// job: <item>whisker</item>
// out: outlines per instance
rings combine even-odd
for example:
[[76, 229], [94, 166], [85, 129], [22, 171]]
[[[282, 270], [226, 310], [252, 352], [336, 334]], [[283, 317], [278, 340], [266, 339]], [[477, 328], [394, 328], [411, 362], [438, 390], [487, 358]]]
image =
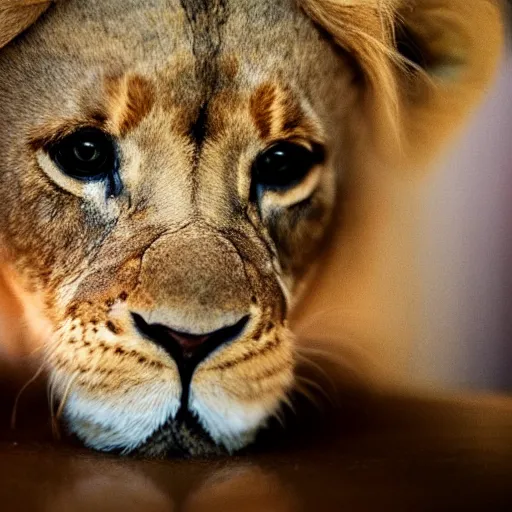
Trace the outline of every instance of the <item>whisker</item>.
[[52, 433], [54, 437], [58, 439], [59, 435], [57, 423], [55, 416], [55, 404], [56, 400], [55, 400], [57, 380], [55, 372], [51, 377], [48, 384], [48, 402], [50, 415], [50, 419], [52, 427]]
[[330, 394], [317, 382], [313, 380], [299, 375], [296, 378], [299, 383], [304, 385], [319, 392], [324, 396], [331, 405], [335, 405], [335, 401], [333, 398], [332, 394]]
[[286, 395], [281, 399], [281, 407], [284, 406], [288, 407], [292, 412], [292, 413], [296, 415], [297, 413], [294, 405], [291, 396], [294, 390], [293, 389], [289, 391], [288, 391]]
[[273, 413], [272, 417], [276, 419], [283, 430], [286, 430], [287, 426], [286, 421], [288, 417], [285, 408], [287, 408], [296, 418], [298, 415], [296, 408], [293, 402], [292, 394], [298, 390], [292, 389], [287, 392], [281, 399], [278, 409]]
[[[300, 382], [296, 382], [294, 392], [303, 397], [319, 411], [322, 409], [319, 402], [318, 397], [313, 394], [308, 388], [308, 387]], [[294, 407], [293, 409], [294, 413], [298, 415]]]
[[42, 343], [27, 354], [28, 359], [29, 358], [37, 354], [42, 351], [46, 348], [44, 343]]
[[50, 418], [52, 429], [52, 434], [54, 438], [60, 438], [57, 425], [56, 426], [55, 413], [55, 403], [54, 399], [55, 395], [55, 384], [56, 383], [52, 382], [49, 387], [48, 392], [48, 398], [50, 414]]
[[[312, 359], [297, 351], [295, 356], [301, 361], [308, 367], [318, 371], [325, 379], [330, 386], [332, 391], [335, 392], [336, 388], [334, 381], [326, 370], [318, 363]], [[330, 361], [333, 362], [335, 361]]]
[[279, 407], [272, 415], [272, 417], [276, 419], [282, 428], [285, 429], [284, 410], [283, 412], [282, 407]]
[[323, 315], [331, 315], [334, 313], [341, 313], [347, 310], [346, 308], [334, 307], [322, 309], [315, 312], [309, 315], [308, 316], [308, 320], [305, 324], [300, 323], [300, 330], [305, 330], [310, 328], [315, 325], [315, 323], [319, 321]]
[[[360, 350], [356, 352], [347, 348], [346, 353], [341, 355], [342, 343], [337, 343], [332, 350], [326, 350], [319, 348], [300, 345], [296, 348], [296, 353], [299, 357], [306, 358], [305, 363], [310, 365], [311, 368], [316, 368], [330, 382], [334, 389], [338, 389], [339, 386], [333, 385], [339, 376], [349, 377], [361, 385], [370, 385], [372, 381], [368, 372], [362, 371], [362, 364], [367, 364], [373, 360], [372, 356]], [[330, 363], [336, 367], [336, 371], [324, 369], [321, 363], [316, 361], [316, 359], [323, 359], [326, 363]]]
[[53, 437], [57, 440], [61, 440], [61, 435], [59, 425], [59, 420], [61, 416], [70, 392], [71, 388], [79, 373], [75, 372], [74, 374], [70, 376], [66, 385], [56, 413], [55, 412], [53, 400], [55, 395], [54, 395], [53, 391], [55, 387], [53, 384], [52, 389], [52, 403], [51, 408], [52, 414], [51, 418], [52, 430]]
[[75, 372], [69, 380], [60, 402], [55, 418], [58, 421], [60, 418], [70, 393], [72, 386], [74, 383], [79, 373]]
[[43, 371], [45, 367], [45, 362], [43, 362], [35, 373], [21, 388], [17, 394], [14, 402], [11, 417], [10, 426], [13, 431], [16, 427], [17, 415], [19, 401], [22, 395], [27, 388], [37, 380]]
[[[34, 375], [25, 383], [17, 394], [14, 402], [10, 422], [10, 426], [13, 431], [16, 427], [17, 417], [18, 408], [21, 397], [28, 387], [36, 381], [43, 372], [48, 362], [49, 357], [52, 355], [52, 352], [48, 352], [48, 343], [42, 343], [27, 355], [28, 360], [35, 355], [43, 350], [47, 351], [44, 355], [41, 363], [39, 367], [36, 371]], [[56, 350], [54, 348], [53, 352]]]

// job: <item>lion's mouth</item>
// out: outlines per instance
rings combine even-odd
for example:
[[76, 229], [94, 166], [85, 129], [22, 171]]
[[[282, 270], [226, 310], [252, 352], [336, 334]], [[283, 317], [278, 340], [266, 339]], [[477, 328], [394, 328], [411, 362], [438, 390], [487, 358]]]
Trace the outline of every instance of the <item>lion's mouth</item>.
[[228, 340], [238, 338], [249, 322], [249, 316], [242, 317], [236, 324], [220, 330], [206, 340], [207, 336], [182, 334], [172, 331], [163, 325], [155, 324], [148, 324], [140, 315], [132, 314], [133, 320], [140, 334], [156, 342], [169, 353], [176, 363], [182, 387], [179, 409], [175, 417], [170, 418], [141, 445], [132, 452], [137, 455], [153, 457], [162, 456], [211, 456], [226, 453], [226, 449], [216, 443], [202, 426], [196, 416], [189, 409], [190, 390], [193, 375], [199, 364]]
[[190, 456], [204, 457], [237, 452], [253, 442], [258, 432], [279, 409], [287, 391], [293, 384], [292, 338], [286, 326], [258, 312], [228, 316], [227, 323], [216, 322], [217, 330], [208, 331], [208, 323], [197, 322], [199, 326], [193, 334], [182, 327], [183, 323], [151, 323], [152, 319], [161, 320], [159, 316], [143, 310], [123, 311], [120, 305], [108, 320], [84, 322], [81, 318], [69, 318], [58, 332], [58, 349], [51, 354], [52, 376], [56, 394], [62, 401], [60, 411], [69, 431], [90, 448], [115, 453], [147, 457]]

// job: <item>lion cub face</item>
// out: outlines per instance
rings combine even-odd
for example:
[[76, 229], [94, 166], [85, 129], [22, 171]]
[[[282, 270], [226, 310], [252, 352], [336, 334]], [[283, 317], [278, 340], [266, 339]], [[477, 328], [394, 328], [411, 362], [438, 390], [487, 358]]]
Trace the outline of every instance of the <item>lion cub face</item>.
[[293, 341], [286, 322], [301, 282], [315, 260], [333, 211], [335, 184], [341, 149], [333, 126], [341, 126], [350, 95], [350, 69], [310, 21], [291, 0], [264, 2], [257, 0], [180, 1], [70, 0], [56, 4], [30, 31], [0, 53], [0, 208], [2, 247], [26, 288], [41, 298], [55, 333], [47, 343], [47, 360], [55, 393], [62, 401], [68, 427], [92, 448], [161, 454], [174, 449], [193, 454], [237, 449], [247, 444], [269, 416], [275, 413], [293, 382]]

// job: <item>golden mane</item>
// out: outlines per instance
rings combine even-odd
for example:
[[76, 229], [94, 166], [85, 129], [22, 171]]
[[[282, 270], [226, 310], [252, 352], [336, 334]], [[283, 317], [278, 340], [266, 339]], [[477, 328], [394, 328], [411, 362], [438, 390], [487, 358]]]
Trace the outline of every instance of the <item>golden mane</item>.
[[55, 0], [2, 0], [2, 5], [0, 5], [0, 48], [4, 46], [8, 43], [20, 33], [34, 23], [50, 6]]
[[[464, 118], [467, 113], [478, 101], [495, 72], [503, 43], [504, 29], [502, 21], [504, 3], [499, 0], [389, 0], [297, 0], [304, 10], [340, 47], [353, 56], [364, 76], [366, 86], [365, 118], [372, 118], [373, 124], [369, 129], [372, 140], [395, 167], [402, 168], [421, 165], [437, 152], [439, 146]], [[422, 58], [422, 63], [414, 62], [399, 51], [402, 43], [415, 48]], [[359, 123], [354, 123], [358, 131], [368, 129]], [[482, 45], [481, 34], [486, 34], [486, 43]]]

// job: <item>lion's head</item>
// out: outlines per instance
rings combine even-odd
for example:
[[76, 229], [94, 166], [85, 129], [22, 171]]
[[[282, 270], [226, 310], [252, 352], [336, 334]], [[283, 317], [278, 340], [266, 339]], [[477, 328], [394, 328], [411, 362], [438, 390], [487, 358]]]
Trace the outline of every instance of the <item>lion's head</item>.
[[[0, 59], [0, 232], [2, 256], [19, 286], [37, 301], [53, 331], [45, 349], [53, 390], [62, 402], [65, 422], [86, 444], [97, 449], [162, 454], [176, 449], [192, 454], [237, 449], [248, 444], [265, 421], [276, 412], [294, 383], [294, 342], [288, 319], [329, 234], [343, 177], [358, 154], [375, 151], [369, 141], [401, 139], [399, 158], [435, 138], [443, 138], [454, 117], [488, 81], [499, 45], [499, 34], [477, 41], [489, 51], [475, 51], [475, 34], [482, 18], [499, 33], [499, 9], [493, 1], [419, 0], [209, 0], [61, 0], [56, 2], [3, 0], [0, 15], [5, 32]], [[13, 37], [39, 17], [22, 36]], [[460, 90], [464, 101], [449, 97]], [[452, 107], [453, 117], [438, 114]], [[435, 137], [426, 129], [436, 122]], [[388, 141], [378, 151], [391, 152]]]

